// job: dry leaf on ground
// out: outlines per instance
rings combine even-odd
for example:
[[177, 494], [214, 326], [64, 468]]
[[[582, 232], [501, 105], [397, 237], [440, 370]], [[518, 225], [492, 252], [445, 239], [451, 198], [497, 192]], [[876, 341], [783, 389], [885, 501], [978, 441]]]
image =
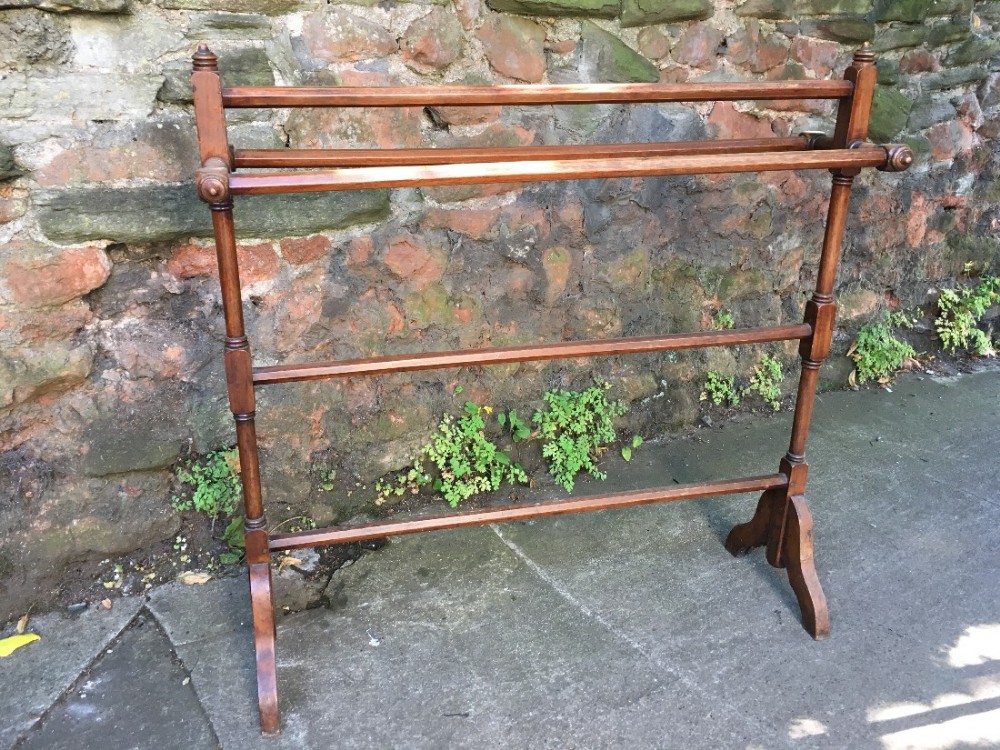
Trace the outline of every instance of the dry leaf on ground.
[[6, 657], [12, 654], [16, 650], [35, 641], [41, 640], [39, 635], [32, 633], [26, 633], [24, 634], [19, 634], [0, 639], [0, 657]]
[[211, 574], [203, 571], [188, 571], [181, 574], [176, 579], [184, 584], [195, 585], [203, 584], [212, 579]]
[[280, 574], [287, 567], [301, 565], [303, 564], [303, 560], [292, 556], [284, 556], [279, 559], [278, 573]]

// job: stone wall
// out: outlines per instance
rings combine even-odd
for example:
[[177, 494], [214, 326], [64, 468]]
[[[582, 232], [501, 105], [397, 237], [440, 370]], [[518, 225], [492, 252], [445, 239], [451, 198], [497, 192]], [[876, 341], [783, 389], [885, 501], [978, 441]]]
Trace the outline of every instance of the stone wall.
[[[875, 141], [907, 140], [919, 163], [903, 176], [868, 174], [858, 180], [839, 285], [843, 305], [838, 344], [842, 354], [853, 326], [886, 302], [924, 303], [935, 285], [956, 275], [966, 260], [996, 262], [1000, 163], [994, 146], [1000, 129], [1000, 3], [957, 0], [565, 0], [423, 0], [407, 3], [288, 0], [0, 0], [0, 231], [0, 619], [51, 597], [66, 573], [171, 536], [180, 524], [169, 503], [170, 467], [179, 457], [232, 443], [221, 365], [221, 318], [207, 212], [190, 187], [196, 155], [187, 71], [197, 41], [211, 43], [228, 83], [354, 85], [614, 81], [770, 80], [839, 77], [855, 45], [871, 39], [881, 56], [872, 130]], [[251, 198], [237, 203], [248, 322], [258, 362], [271, 363], [418, 350], [689, 330], [708, 326], [714, 311], [729, 310], [740, 326], [800, 320], [804, 289], [813, 282], [829, 176], [778, 174], [463, 187]], [[371, 506], [370, 480], [404, 464], [463, 385], [465, 398], [529, 410], [546, 388], [608, 377], [633, 404], [633, 426], [649, 435], [693, 422], [704, 372], [747, 373], [763, 348], [532, 365], [273, 387], [260, 397], [259, 422], [272, 518], [294, 508], [327, 522]], [[831, 128], [830, 102], [766, 102], [710, 105], [440, 108], [435, 110], [234, 112], [230, 117], [235, 144], [259, 147], [475, 146], [739, 137]], [[338, 470], [338, 501], [311, 493], [318, 471]], [[795, 348], [773, 349], [791, 363]]]

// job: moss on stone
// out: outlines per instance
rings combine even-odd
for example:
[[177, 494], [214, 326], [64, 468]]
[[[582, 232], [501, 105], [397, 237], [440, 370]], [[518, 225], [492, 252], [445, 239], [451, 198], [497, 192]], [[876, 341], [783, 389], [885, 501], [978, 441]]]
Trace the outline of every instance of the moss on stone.
[[742, 270], [728, 270], [720, 281], [718, 289], [718, 296], [725, 302], [753, 299], [771, 291], [772, 285], [767, 276], [762, 271]]
[[621, 23], [623, 27], [643, 26], [661, 23], [673, 23], [683, 21], [708, 19], [713, 15], [714, 9], [713, 3], [709, 0], [622, 0], [621, 9]]
[[950, 233], [947, 239], [948, 252], [951, 268], [951, 272], [957, 275], [966, 263], [973, 262], [977, 268], [984, 268], [991, 269], [994, 273], [1000, 271], [1000, 239], [987, 236], [973, 236], [962, 233]]
[[0, 144], [0, 180], [7, 179], [18, 176], [21, 172], [14, 160], [13, 149], [9, 146], [4, 144]]
[[[145, 243], [186, 238], [212, 236], [211, 217], [207, 206], [199, 200], [190, 184], [176, 185], [145, 185], [122, 188], [69, 188], [40, 191], [35, 194], [39, 225], [46, 237], [57, 242], [70, 244], [102, 239], [128, 243]], [[344, 192], [311, 193], [277, 196], [243, 196], [238, 199], [235, 210], [237, 235], [244, 237], [269, 237], [300, 236], [381, 219], [389, 212], [389, 193], [386, 189]]]
[[[874, 49], [878, 52], [884, 52], [896, 49], [911, 48], [919, 46], [925, 41], [928, 31], [926, 27], [922, 25], [912, 25], [884, 28], [877, 34], [873, 44]], [[880, 66], [884, 61], [879, 61]]]
[[878, 61], [877, 70], [877, 82], [882, 85], [893, 86], [897, 84], [899, 80], [899, 70], [900, 66], [898, 60], [886, 59]]
[[956, 22], [937, 25], [929, 30], [927, 42], [928, 46], [935, 47], [942, 46], [956, 42], [962, 41], [971, 36], [971, 27], [968, 19]]
[[701, 324], [700, 312], [705, 293], [699, 282], [696, 267], [679, 260], [677, 260], [651, 270], [651, 282], [657, 289], [656, 297], [660, 300], [662, 314], [668, 323], [668, 330], [677, 331], [686, 331], [697, 330]]
[[877, 86], [873, 100], [869, 132], [871, 139], [877, 142], [889, 142], [900, 133], [906, 125], [913, 103], [911, 99], [894, 88], [883, 86]]
[[989, 69], [980, 65], [967, 66], [947, 69], [923, 75], [920, 80], [921, 88], [926, 91], [954, 88], [981, 81], [989, 76]]
[[892, 21], [921, 22], [930, 17], [966, 13], [971, 12], [972, 0], [890, 0], [877, 14], [877, 21]]
[[613, 18], [617, 16], [619, 11], [619, 4], [613, 0], [486, 0], [486, 4], [493, 10], [531, 16], [558, 17], [570, 16], [579, 17], [590, 17]]
[[437, 325], [449, 325], [453, 319], [453, 307], [446, 289], [440, 284], [434, 284], [420, 292], [407, 296], [404, 302], [406, 314], [414, 328], [422, 329]]
[[974, 37], [967, 40], [954, 49], [947, 57], [947, 65], [964, 66], [983, 62], [1000, 53], [1000, 40], [992, 37]]
[[816, 24], [817, 34], [822, 38], [849, 44], [859, 44], [873, 39], [875, 35], [875, 25], [870, 21], [861, 17], [851, 18], [833, 18], [821, 21]]
[[650, 280], [648, 252], [644, 248], [639, 248], [628, 254], [620, 257], [611, 262], [608, 267], [608, 278], [613, 289], [620, 292], [640, 292], [646, 289]]
[[660, 72], [656, 66], [616, 36], [587, 21], [583, 21], [581, 30], [584, 59], [591, 65], [594, 80], [604, 82], [658, 82]]

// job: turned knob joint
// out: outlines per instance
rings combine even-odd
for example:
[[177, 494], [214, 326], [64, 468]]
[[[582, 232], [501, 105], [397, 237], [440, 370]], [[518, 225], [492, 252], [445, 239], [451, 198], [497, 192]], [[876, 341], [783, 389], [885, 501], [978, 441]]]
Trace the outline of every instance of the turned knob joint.
[[886, 164], [877, 168], [881, 171], [890, 172], [899, 172], [904, 171], [910, 167], [914, 160], [914, 155], [910, 147], [904, 144], [895, 144], [884, 147], [886, 154]]
[[827, 134], [822, 131], [802, 131], [799, 135], [806, 140], [806, 150], [817, 150], [826, 149], [830, 147], [832, 139]]
[[229, 176], [229, 168], [227, 163], [219, 157], [213, 157], [206, 160], [202, 167], [196, 171], [196, 184], [199, 197], [202, 201], [212, 204], [226, 203], [230, 199]]

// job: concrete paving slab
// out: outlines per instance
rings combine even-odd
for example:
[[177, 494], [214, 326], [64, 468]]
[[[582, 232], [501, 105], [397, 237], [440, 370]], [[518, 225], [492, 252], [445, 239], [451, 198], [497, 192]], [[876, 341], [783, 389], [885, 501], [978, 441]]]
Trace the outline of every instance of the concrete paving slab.
[[[1000, 427], [1000, 373], [989, 372], [957, 379], [904, 378], [889, 391], [821, 394], [809, 448], [812, 476], [809, 497], [816, 524], [817, 564], [830, 604], [834, 630], [827, 641], [816, 643], [803, 631], [785, 574], [768, 566], [760, 551], [732, 559], [721, 544], [732, 525], [750, 518], [756, 497], [734, 496], [401, 538], [336, 573], [327, 590], [328, 605], [279, 619], [278, 675], [285, 733], [279, 740], [262, 740], [257, 733], [254, 670], [247, 586], [243, 576], [192, 587], [174, 583], [151, 592], [148, 604], [193, 678], [163, 698], [187, 716], [192, 686], [223, 748], [685, 748], [915, 748], [1000, 747], [1000, 463], [995, 460]], [[693, 436], [643, 445], [629, 465], [612, 462], [607, 483], [581, 483], [578, 494], [773, 471], [787, 445], [789, 414], [697, 431]], [[278, 601], [302, 600], [293, 576], [276, 579]], [[0, 709], [15, 697], [0, 681]], [[557, 496], [561, 491], [549, 485], [531, 495]]]
[[[257, 733], [252, 660], [232, 657], [237, 648], [249, 657], [251, 645], [247, 632], [191, 641], [178, 648], [225, 747], [575, 747], [612, 746], [624, 741], [641, 746], [657, 745], [667, 730], [684, 742], [681, 717], [695, 708], [675, 686], [672, 671], [652, 668], [634, 646], [553, 592], [488, 529], [426, 535], [415, 545], [399, 542], [338, 572], [330, 586], [331, 611], [314, 610], [285, 617], [279, 624], [279, 665], [285, 731], [282, 739], [261, 741]], [[635, 712], [656, 693], [672, 697], [660, 708], [661, 726], [619, 720], [621, 712]], [[189, 628], [168, 613], [184, 617], [185, 605], [179, 600], [176, 607], [160, 607], [168, 627], [183, 633]]]
[[3, 711], [0, 723], [0, 748], [9, 748], [32, 727], [135, 616], [143, 604], [140, 596], [116, 599], [111, 611], [93, 605], [78, 615], [70, 615], [62, 611], [31, 618], [29, 632], [40, 634], [41, 640], [24, 647], [0, 662], [0, 705]]
[[[244, 583], [229, 583], [210, 623], [184, 623], [185, 616], [204, 617], [216, 595], [206, 586], [188, 603], [189, 589], [157, 591], [161, 617], [186, 645], [180, 649], [225, 747], [327, 747], [333, 737], [343, 747], [813, 747], [903, 747], [921, 727], [920, 713], [973, 735], [1000, 684], [1000, 668], [987, 661], [959, 670], [944, 666], [947, 652], [980, 628], [1000, 627], [994, 552], [1000, 546], [992, 465], [1000, 378], [988, 373], [963, 379], [963, 386], [913, 379], [894, 392], [823, 394], [817, 407], [811, 454], [819, 568], [833, 609], [834, 636], [817, 644], [800, 628], [798, 610], [784, 574], [767, 566], [760, 552], [734, 560], [720, 544], [731, 526], [749, 517], [756, 498], [736, 496], [405, 538], [337, 573], [327, 591], [332, 607], [294, 614], [279, 623], [279, 682], [285, 715], [285, 737], [257, 744], [252, 663]], [[612, 469], [608, 484], [582, 482], [576, 494], [772, 471], [787, 443], [789, 414], [701, 431], [692, 437], [644, 446], [629, 465]], [[945, 454], [983, 470], [945, 481], [936, 469]]]
[[[1000, 518], [992, 498], [1000, 491], [989, 469], [961, 478], [962, 493], [933, 478], [934, 468], [914, 458], [918, 451], [908, 448], [919, 435], [919, 452], [941, 456], [954, 449], [956, 432], [965, 432], [960, 451], [966, 468], [995, 464], [1000, 379], [993, 373], [968, 379], [965, 388], [948, 394], [948, 414], [927, 431], [926, 407], [941, 384], [913, 382], [918, 398], [906, 402], [884, 392], [827, 395], [817, 409], [816, 422], [833, 426], [814, 435], [813, 509], [817, 522], [817, 558], [833, 616], [833, 635], [828, 642], [815, 644], [798, 628], [798, 611], [782, 573], [760, 564], [760, 552], [732, 562], [753, 565], [741, 573], [717, 558], [719, 550], [691, 551], [699, 528], [693, 512], [704, 512], [706, 520], [726, 514], [725, 530], [750, 515], [752, 504], [737, 512], [733, 501], [713, 500], [627, 512], [627, 520], [613, 520], [613, 514], [550, 519], [504, 527], [500, 533], [551, 576], [555, 584], [637, 640], [659, 660], [681, 667], [702, 693], [705, 704], [725, 704], [756, 718], [770, 730], [752, 741], [763, 747], [888, 747], [887, 742], [910, 742], [917, 719], [898, 736], [873, 719], [908, 701], [926, 707], [947, 696], [1000, 692], [1000, 664], [990, 673], [976, 675], [977, 687], [970, 693], [955, 671], [941, 668], [939, 655], [972, 629], [995, 624], [1000, 641], [1000, 576], [996, 571], [996, 553], [1000, 548]], [[751, 461], [747, 453], [725, 451], [736, 430], [720, 430], [703, 448], [714, 470], [726, 476], [748, 472]], [[653, 446], [666, 473], [677, 478], [686, 473], [688, 444]], [[875, 450], [857, 438], [875, 425]], [[959, 719], [973, 724], [984, 721], [978, 709]], [[652, 622], [630, 616], [643, 610], [661, 615]], [[763, 576], [780, 588], [776, 593], [760, 585]], [[846, 484], [843, 477], [858, 478], [861, 491]], [[969, 434], [969, 423], [981, 424], [979, 436]], [[603, 550], [596, 542], [604, 534], [611, 543]], [[1000, 747], [1000, 723], [990, 739]], [[714, 735], [699, 748], [720, 740]]]
[[77, 750], [81, 748], [100, 748], [104, 750], [215, 750], [220, 746], [190, 684], [189, 676], [174, 655], [169, 639], [150, 616], [140, 614], [134, 622], [34, 729], [17, 746], [18, 750]]

